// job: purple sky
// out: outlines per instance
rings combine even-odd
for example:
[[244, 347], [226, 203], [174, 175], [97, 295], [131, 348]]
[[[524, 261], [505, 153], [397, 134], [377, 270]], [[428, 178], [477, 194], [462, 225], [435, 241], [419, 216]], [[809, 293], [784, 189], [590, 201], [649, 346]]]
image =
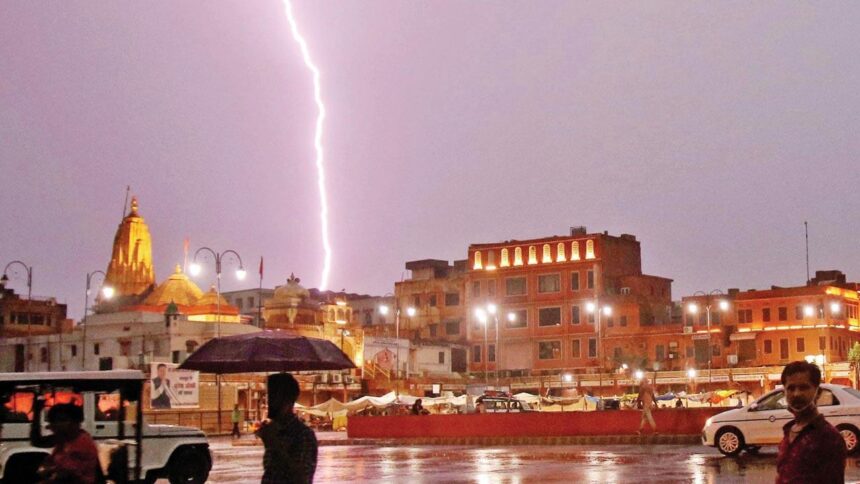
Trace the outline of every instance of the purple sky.
[[[700, 290], [803, 284], [805, 276], [803, 220], [809, 220], [811, 269], [837, 268], [860, 280], [857, 153], [860, 149], [860, 4], [849, 2], [806, 3], [746, 2], [503, 2], [297, 1], [294, 12], [320, 71], [328, 115], [325, 134], [333, 257], [329, 288], [379, 294], [392, 290], [408, 259], [464, 259], [468, 244], [566, 233], [570, 225], [586, 225], [591, 232], [635, 233], [642, 242], [645, 273], [674, 278], [674, 298]], [[138, 197], [153, 237], [157, 280], [163, 281], [182, 258], [182, 242], [239, 251], [253, 275], [261, 255], [266, 256], [266, 287], [282, 284], [293, 271], [310, 287], [319, 284], [322, 257], [312, 140], [315, 115], [311, 79], [290, 36], [281, 1], [155, 2], [5, 0], [0, 7], [0, 265], [17, 258], [34, 266], [34, 295], [53, 295], [70, 305], [70, 316], [81, 318], [86, 271], [106, 269], [127, 183]], [[240, 285], [225, 276], [224, 290], [257, 285], [256, 278]], [[19, 279], [11, 287], [26, 290]]]

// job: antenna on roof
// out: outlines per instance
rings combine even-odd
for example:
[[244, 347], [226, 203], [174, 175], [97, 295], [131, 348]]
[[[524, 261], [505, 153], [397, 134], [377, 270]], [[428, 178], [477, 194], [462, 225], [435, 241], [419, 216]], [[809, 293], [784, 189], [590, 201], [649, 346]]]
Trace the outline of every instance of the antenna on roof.
[[127, 185], [125, 199], [122, 210], [122, 218], [120, 219], [124, 219], [126, 216], [126, 210], [128, 206], [128, 199], [130, 191], [130, 185]]
[[809, 257], [809, 253], [808, 230], [808, 225], [807, 221], [804, 221], [805, 234], [806, 250], [806, 282], [808, 286], [810, 280]]

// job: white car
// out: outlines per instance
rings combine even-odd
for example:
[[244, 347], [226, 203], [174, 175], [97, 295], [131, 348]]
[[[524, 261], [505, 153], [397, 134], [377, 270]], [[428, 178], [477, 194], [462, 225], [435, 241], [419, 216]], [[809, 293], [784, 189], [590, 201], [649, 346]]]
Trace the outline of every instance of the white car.
[[[744, 450], [754, 454], [762, 445], [778, 445], [783, 437], [783, 426], [794, 417], [788, 410], [783, 388], [778, 388], [745, 407], [731, 410], [715, 415], [707, 420], [702, 435], [703, 445], [715, 447], [722, 453], [729, 456], [737, 455]], [[821, 384], [821, 394], [817, 401], [818, 410], [843, 436], [849, 454], [857, 451], [860, 437], [860, 391], [845, 386], [830, 384]]]
[[[139, 404], [145, 375], [136, 370], [24, 373], [0, 373], [0, 404], [5, 407], [0, 435], [0, 480], [3, 484], [36, 482], [36, 470], [52, 449], [31, 446], [29, 437], [32, 417], [32, 402], [36, 395], [80, 404], [84, 412], [82, 428], [92, 435], [97, 444], [104, 471], [109, 471], [112, 458], [111, 451], [123, 446], [127, 447], [127, 478], [132, 479], [139, 473], [142, 482], [151, 483], [160, 478], [167, 478], [170, 483], [205, 483], [212, 465], [212, 457], [205, 434], [198, 429], [178, 426], [145, 424], [139, 428], [137, 423], [142, 417]], [[45, 412], [41, 415], [43, 427]], [[141, 450], [139, 463], [137, 449]], [[119, 423], [125, 415], [124, 424]], [[43, 435], [49, 433], [43, 428]]]

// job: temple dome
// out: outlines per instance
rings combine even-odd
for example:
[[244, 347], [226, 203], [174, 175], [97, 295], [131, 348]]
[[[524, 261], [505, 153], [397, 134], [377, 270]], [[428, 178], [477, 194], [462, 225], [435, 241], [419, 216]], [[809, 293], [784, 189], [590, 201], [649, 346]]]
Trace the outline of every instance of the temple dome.
[[112, 255], [105, 276], [104, 285], [112, 287], [114, 291], [114, 298], [120, 299], [131, 296], [141, 296], [155, 284], [155, 276], [152, 261], [152, 245], [150, 233], [144, 220], [138, 213], [138, 202], [136, 197], [132, 197], [130, 213], [124, 217], [118, 228], [114, 238]]
[[196, 284], [182, 272], [181, 266], [177, 265], [174, 273], [164, 282], [155, 288], [152, 292], [145, 300], [143, 304], [149, 306], [157, 306], [166, 305], [172, 303], [179, 306], [190, 306], [200, 304], [203, 293]]
[[302, 300], [307, 299], [310, 295], [309, 291], [298, 283], [301, 281], [291, 273], [290, 277], [285, 285], [276, 288], [273, 294], [272, 302], [279, 303], [287, 303], [297, 300], [295, 299]]
[[[197, 300], [196, 305], [203, 306], [210, 306], [217, 307], [218, 303], [218, 294], [216, 290], [215, 286], [211, 286], [209, 291], [204, 294]], [[225, 298], [221, 295], [220, 302], [222, 308], [232, 307]]]

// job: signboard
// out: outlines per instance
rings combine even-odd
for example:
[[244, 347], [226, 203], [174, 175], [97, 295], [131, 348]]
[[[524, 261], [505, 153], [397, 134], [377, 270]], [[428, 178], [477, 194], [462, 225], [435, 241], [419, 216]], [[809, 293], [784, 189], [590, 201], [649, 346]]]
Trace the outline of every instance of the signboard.
[[680, 377], [658, 377], [656, 382], [657, 384], [666, 383], [686, 383], [688, 382], [688, 378]]
[[631, 379], [621, 379], [617, 380], [617, 385], [622, 386], [629, 386], [634, 385], [634, 381]]
[[767, 375], [768, 380], [775, 381], [781, 381], [781, 373], [771, 373]]
[[155, 409], [188, 408], [199, 408], [199, 372], [188, 370], [179, 370], [177, 364], [167, 363], [151, 363], [150, 398], [150, 408]]
[[696, 383], [718, 382], [728, 382], [729, 380], [728, 375], [713, 375], [710, 379], [706, 376], [696, 376]]
[[733, 378], [734, 381], [760, 381], [763, 375], [751, 374], [741, 374], [739, 375], [734, 375]]
[[708, 340], [709, 338], [709, 334], [696, 334], [692, 336], [693, 341], [694, 340]]

